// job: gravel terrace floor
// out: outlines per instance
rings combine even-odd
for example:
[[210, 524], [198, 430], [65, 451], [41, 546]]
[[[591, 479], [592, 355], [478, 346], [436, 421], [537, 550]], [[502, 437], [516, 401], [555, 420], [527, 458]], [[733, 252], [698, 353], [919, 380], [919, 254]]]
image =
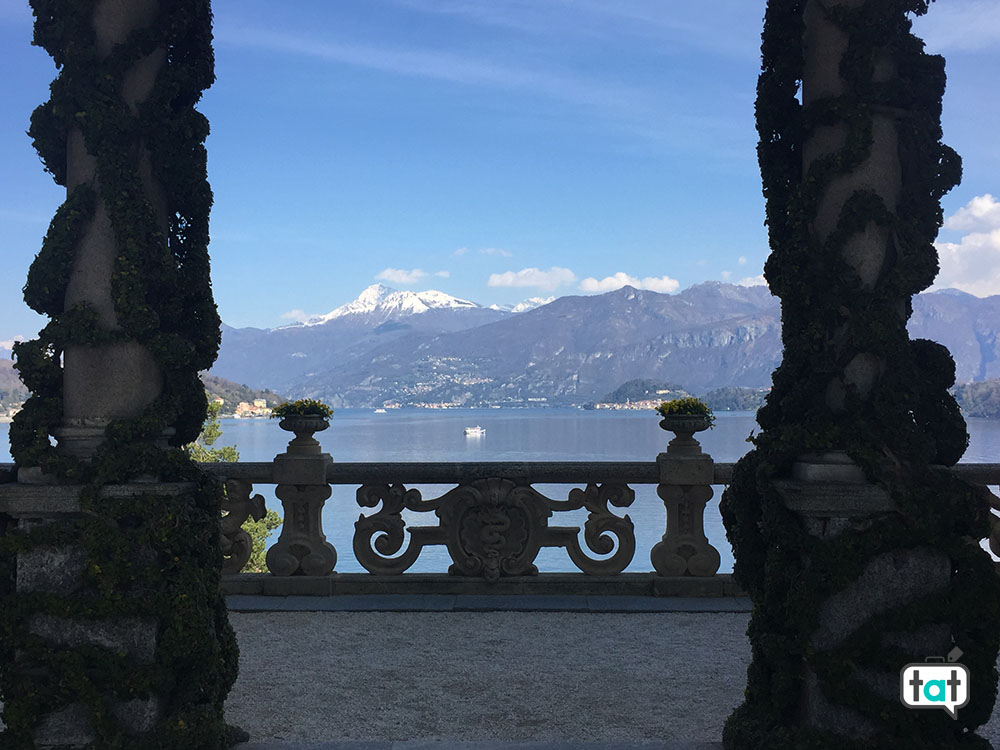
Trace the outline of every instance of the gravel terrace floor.
[[[384, 612], [231, 613], [242, 651], [240, 676], [227, 703], [227, 720], [248, 730], [252, 740], [339, 741], [405, 740], [523, 742], [613, 743], [624, 748], [647, 741], [720, 742], [723, 722], [741, 700], [750, 653], [745, 634], [749, 613]], [[1000, 748], [1000, 711], [980, 731]]]
[[[370, 611], [307, 611], [233, 612], [229, 615], [240, 645], [240, 674], [226, 704], [226, 720], [250, 732], [247, 750], [310, 750], [454, 748], [592, 748], [720, 748], [722, 723], [742, 698], [750, 652], [746, 634], [748, 612]], [[1000, 713], [979, 731], [1000, 749]]]

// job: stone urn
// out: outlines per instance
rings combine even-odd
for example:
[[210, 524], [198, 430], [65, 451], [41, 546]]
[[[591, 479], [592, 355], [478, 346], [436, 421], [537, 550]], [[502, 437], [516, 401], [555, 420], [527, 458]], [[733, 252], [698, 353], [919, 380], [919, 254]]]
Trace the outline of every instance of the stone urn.
[[296, 437], [290, 441], [287, 450], [287, 456], [317, 456], [322, 454], [321, 444], [313, 437], [314, 433], [323, 431], [329, 427], [329, 419], [320, 415], [291, 415], [281, 418], [278, 426], [282, 429], [294, 433]]
[[669, 414], [661, 418], [659, 425], [662, 429], [674, 433], [675, 437], [669, 442], [666, 453], [670, 455], [698, 455], [702, 453], [700, 443], [692, 436], [697, 432], [704, 431], [710, 427], [710, 422], [708, 416], [697, 414]]

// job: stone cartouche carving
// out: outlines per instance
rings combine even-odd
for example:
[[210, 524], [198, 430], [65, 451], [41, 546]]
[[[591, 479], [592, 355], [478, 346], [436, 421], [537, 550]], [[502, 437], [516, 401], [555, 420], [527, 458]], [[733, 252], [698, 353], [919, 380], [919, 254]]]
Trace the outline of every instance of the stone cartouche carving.
[[[354, 550], [358, 561], [370, 572], [389, 575], [402, 573], [414, 563], [424, 545], [446, 544], [453, 562], [448, 571], [454, 575], [481, 576], [492, 582], [504, 576], [537, 575], [534, 560], [542, 546], [564, 546], [573, 562], [585, 573], [597, 575], [617, 574], [631, 562], [635, 547], [633, 524], [628, 516], [618, 517], [609, 510], [608, 503], [624, 508], [634, 500], [634, 492], [625, 485], [588, 485], [585, 490], [573, 489], [567, 501], [556, 501], [542, 495], [527, 484], [499, 478], [484, 478], [455, 487], [438, 498], [424, 501], [418, 491], [400, 485], [365, 485], [358, 490], [357, 501], [363, 507], [383, 506], [372, 516], [361, 515], [355, 525]], [[550, 527], [547, 522], [553, 511], [575, 510], [586, 507], [590, 513], [584, 529], [584, 540], [591, 551], [599, 555], [614, 554], [604, 559], [593, 559], [584, 554], [579, 543], [580, 527]], [[409, 527], [410, 539], [405, 551], [392, 558], [403, 546], [406, 526], [402, 518], [402, 511], [435, 511], [440, 520], [439, 526]]]
[[480, 576], [495, 582], [501, 576], [535, 575], [538, 571], [533, 562], [541, 545], [551, 511], [545, 498], [528, 485], [518, 485], [507, 479], [490, 478], [459, 486], [442, 496], [437, 513], [446, 529], [448, 549], [453, 561], [449, 574]]

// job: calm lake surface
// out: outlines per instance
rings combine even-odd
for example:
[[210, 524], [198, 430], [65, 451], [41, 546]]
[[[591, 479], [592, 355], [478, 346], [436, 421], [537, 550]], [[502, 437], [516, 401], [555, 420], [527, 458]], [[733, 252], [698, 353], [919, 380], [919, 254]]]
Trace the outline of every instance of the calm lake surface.
[[[386, 414], [375, 414], [370, 410], [340, 410], [335, 414], [329, 429], [316, 435], [335, 461], [383, 461], [387, 462], [528, 460], [535, 461], [653, 461], [672, 435], [658, 428], [658, 416], [648, 411], [585, 411], [569, 409], [509, 410], [391, 410]], [[279, 429], [276, 421], [263, 419], [223, 419], [219, 445], [236, 445], [242, 461], [269, 461], [284, 450], [291, 435]], [[356, 487], [334, 486], [323, 515], [325, 533], [338, 552], [338, 572], [364, 572], [352, 556], [353, 525], [362, 511], [369, 516], [374, 509], [360, 509], [355, 500]], [[653, 485], [636, 485], [633, 506], [612, 511], [633, 518], [636, 535], [636, 553], [628, 572], [650, 571], [649, 551], [664, 533], [665, 511]], [[719, 412], [714, 429], [698, 434], [703, 447], [718, 462], [736, 462], [750, 447], [745, 438], [758, 429], [753, 412]], [[1000, 463], [1000, 420], [967, 419], [971, 443], [962, 462]], [[721, 572], [731, 572], [733, 559], [719, 513], [718, 501], [723, 488], [718, 485], [705, 513], [706, 535], [722, 556]], [[443, 546], [425, 548], [410, 572], [445, 572], [450, 562]], [[536, 561], [540, 570], [549, 572], [576, 571], [562, 548], [543, 548]], [[550, 524], [583, 526], [587, 511], [553, 514]], [[565, 500], [571, 485], [534, 485], [543, 495]], [[407, 526], [436, 524], [436, 515], [405, 512]], [[272, 485], [258, 485], [254, 491], [263, 495], [268, 506], [282, 513]], [[9, 462], [8, 424], [0, 424], [0, 462]], [[436, 497], [448, 490], [447, 486], [418, 486], [425, 498]], [[465, 437], [464, 426], [482, 425], [487, 433], [478, 437]]]

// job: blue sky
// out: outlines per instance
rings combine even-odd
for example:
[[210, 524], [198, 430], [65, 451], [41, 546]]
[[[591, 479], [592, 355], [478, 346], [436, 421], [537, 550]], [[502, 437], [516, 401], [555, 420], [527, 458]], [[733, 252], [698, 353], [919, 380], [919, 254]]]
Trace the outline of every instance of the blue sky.
[[[484, 304], [513, 304], [526, 298], [598, 293], [629, 283], [669, 293], [709, 279], [748, 283], [759, 276], [768, 251], [756, 158], [753, 107], [763, 0], [298, 0], [215, 0], [217, 79], [199, 107], [210, 118], [209, 175], [215, 195], [211, 246], [214, 292], [225, 323], [271, 327], [338, 307], [378, 280], [398, 289], [436, 289]], [[949, 222], [939, 239], [943, 268], [939, 286], [956, 286], [981, 296], [1000, 293], [1000, 101], [1000, 4], [993, 0], [945, 0], [916, 26], [932, 51], [947, 55], [949, 78], [944, 121], [946, 139], [965, 159], [965, 180], [943, 202]], [[0, 62], [6, 94], [0, 98], [0, 243], [0, 341], [34, 334], [45, 321], [23, 306], [20, 289], [62, 192], [43, 171], [25, 133], [32, 108], [44, 101], [56, 68], [45, 52], [30, 46], [32, 16], [25, 1], [0, 2]]]

